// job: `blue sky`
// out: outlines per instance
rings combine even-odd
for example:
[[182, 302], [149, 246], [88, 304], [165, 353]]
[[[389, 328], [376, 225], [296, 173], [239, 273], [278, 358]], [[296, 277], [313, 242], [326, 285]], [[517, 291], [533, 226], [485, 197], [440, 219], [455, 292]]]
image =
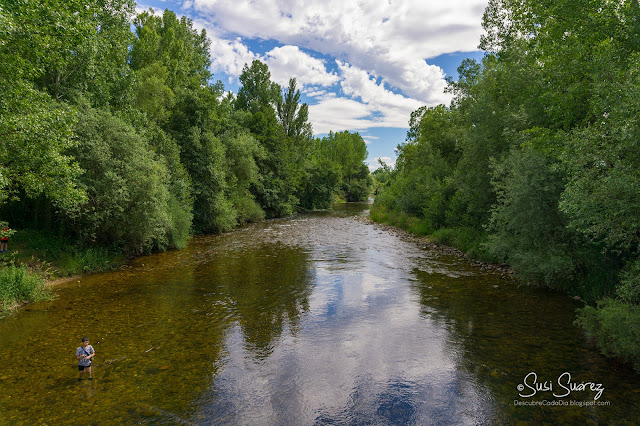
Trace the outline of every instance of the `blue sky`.
[[367, 143], [370, 167], [376, 165], [378, 157], [393, 165], [396, 157], [394, 148], [405, 139], [410, 113], [421, 106], [431, 106], [450, 103], [450, 95], [444, 92], [446, 75], [457, 79], [456, 69], [465, 57], [480, 59], [483, 55], [477, 48], [482, 30], [482, 14], [489, 0], [321, 0], [145, 0], [138, 3], [138, 11], [153, 8], [158, 14], [166, 8], [190, 18], [196, 28], [206, 30], [211, 42], [212, 71], [216, 80], [221, 80], [227, 90], [238, 92], [238, 78], [245, 63], [258, 59], [267, 63], [274, 81], [285, 87], [290, 77], [296, 77], [303, 101], [309, 104], [310, 119], [316, 136], [322, 136], [331, 131], [347, 130], [360, 133]]

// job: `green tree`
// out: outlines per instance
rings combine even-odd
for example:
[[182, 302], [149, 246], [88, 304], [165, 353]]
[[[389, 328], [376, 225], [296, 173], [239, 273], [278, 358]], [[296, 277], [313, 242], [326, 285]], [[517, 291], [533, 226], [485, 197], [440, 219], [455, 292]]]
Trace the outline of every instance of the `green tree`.
[[219, 137], [214, 130], [218, 118], [215, 112], [218, 104], [217, 98], [220, 94], [217, 87], [208, 87], [200, 90], [183, 93], [176, 103], [176, 107], [167, 127], [170, 133], [179, 143], [181, 161], [191, 177], [194, 202], [194, 230], [198, 233], [214, 233], [226, 231], [236, 225], [236, 214], [228, 197], [228, 186], [224, 163], [225, 159], [225, 147]]
[[450, 219], [450, 206], [456, 189], [453, 179], [453, 175], [461, 156], [459, 141], [461, 133], [456, 124], [456, 111], [442, 105], [431, 108], [421, 108], [412, 113], [406, 142], [398, 147], [398, 157], [394, 173], [389, 175], [389, 182], [384, 195], [375, 201], [379, 205], [385, 204], [385, 209], [398, 210], [413, 216], [426, 219], [432, 229], [436, 229], [457, 223], [457, 218]]
[[317, 141], [315, 151], [318, 158], [330, 164], [335, 164], [340, 175], [340, 190], [342, 194], [347, 201], [359, 201], [366, 200], [370, 193], [373, 182], [369, 172], [368, 168], [364, 162], [368, 154], [365, 142], [358, 133], [351, 133], [347, 131], [341, 132], [330, 132], [329, 135]]
[[235, 104], [236, 109], [248, 112], [244, 126], [248, 128], [264, 150], [265, 156], [258, 161], [260, 176], [258, 182], [252, 186], [251, 190], [267, 217], [274, 217], [285, 216], [293, 213], [300, 200], [295, 195], [299, 187], [301, 175], [296, 140], [288, 136], [279, 122], [274, 107], [280, 94], [280, 86], [270, 81], [270, 73], [266, 64], [256, 60], [250, 66], [246, 64], [240, 77], [241, 86]]
[[167, 182], [167, 169], [151, 148], [147, 140], [128, 124], [104, 110], [96, 110], [86, 106], [79, 121], [77, 133], [82, 142], [72, 152], [85, 172], [80, 179], [80, 185], [88, 195], [88, 201], [73, 218], [81, 238], [88, 243], [118, 247], [130, 253], [137, 253], [155, 248], [166, 248], [172, 240], [176, 240], [169, 212], [170, 197]]
[[294, 138], [302, 136], [310, 137], [312, 133], [311, 125], [308, 122], [308, 107], [306, 103], [299, 105], [300, 94], [299, 90], [296, 90], [296, 79], [292, 77], [289, 81], [289, 86], [287, 90], [283, 92], [282, 97], [276, 98], [276, 109], [278, 117], [284, 131], [287, 136]]
[[85, 200], [85, 193], [76, 185], [76, 180], [82, 172], [76, 161], [66, 152], [77, 144], [73, 131], [76, 120], [76, 113], [69, 105], [53, 101], [48, 95], [34, 89], [32, 85], [25, 81], [14, 82], [4, 85], [0, 95], [0, 136], [4, 140], [0, 147], [0, 205], [10, 200], [18, 201], [24, 196], [34, 198], [41, 194], [45, 195], [61, 208], [70, 209]]
[[248, 131], [239, 126], [237, 117], [235, 113], [228, 128], [224, 133], [222, 140], [226, 150], [225, 156], [226, 174], [228, 181], [229, 197], [237, 213], [237, 220], [239, 224], [261, 220], [266, 215], [251, 193], [251, 188], [259, 183], [260, 174], [257, 162], [264, 158], [266, 154], [264, 149]]
[[270, 80], [270, 74], [267, 64], [255, 59], [249, 67], [246, 63], [243, 69], [240, 78], [241, 87], [237, 94], [236, 105], [236, 109], [246, 110], [254, 114], [258, 112], [262, 109], [271, 109], [273, 112], [273, 106], [279, 97], [280, 87], [275, 83]]
[[637, 151], [640, 86], [640, 6], [637, 1], [582, 0], [574, 1], [490, 0], [482, 22], [486, 32], [479, 45], [489, 53], [480, 62], [464, 61], [459, 69], [459, 81], [448, 81], [454, 99], [448, 110], [419, 109], [412, 116], [406, 145], [401, 145], [396, 169], [390, 175], [388, 186], [377, 196], [375, 205], [427, 220], [432, 228], [467, 227], [486, 240], [485, 246], [492, 255], [509, 262], [524, 280], [562, 289], [591, 301], [601, 297], [612, 296], [582, 310], [578, 322], [598, 340], [606, 354], [621, 356], [638, 364], [637, 311], [639, 288], [640, 172]]
[[69, 100], [80, 93], [99, 104], [112, 102], [121, 96], [122, 84], [126, 86], [128, 67], [126, 61], [127, 50], [131, 37], [129, 23], [135, 4], [130, 0], [55, 1], [37, 0], [24, 1], [4, 0], [1, 8], [10, 13], [10, 35], [2, 46], [7, 56], [6, 69], [13, 75], [36, 83], [38, 88], [46, 90], [56, 101]]
[[[157, 124], [177, 143], [177, 148], [171, 148], [172, 152], [178, 151], [181, 163], [189, 178], [193, 203], [193, 225], [196, 233], [220, 232], [228, 230], [236, 224], [236, 213], [228, 195], [229, 187], [224, 165], [225, 149], [220, 137], [220, 98], [222, 94], [221, 83], [209, 84], [210, 70], [209, 42], [205, 31], [197, 32], [188, 18], [178, 19], [173, 12], [166, 10], [161, 17], [144, 11], [135, 18], [136, 39], [130, 52], [130, 61], [136, 73], [137, 84], [136, 107]], [[181, 196], [182, 203], [192, 197]]]
[[3, 24], [0, 33], [0, 79], [3, 89], [0, 94], [0, 131], [5, 142], [0, 149], [0, 185], [3, 189], [0, 201], [18, 197], [22, 190], [28, 198], [44, 194], [60, 207], [68, 209], [83, 201], [83, 193], [74, 184], [81, 171], [66, 153], [74, 144], [75, 113], [70, 103], [81, 93], [97, 102], [114, 102], [122, 96], [119, 92], [127, 80], [126, 52], [130, 34], [128, 20], [134, 5], [129, 1], [54, 2], [34, 0], [29, 2], [5, 0], [0, 5], [0, 20]]
[[[511, 265], [521, 278], [529, 282], [540, 283], [553, 287], [567, 286], [567, 278], [575, 273], [577, 267], [576, 262], [572, 257], [572, 246], [576, 241], [576, 236], [566, 228], [567, 217], [558, 210], [559, 199], [565, 184], [562, 174], [554, 170], [552, 160], [529, 145], [512, 151], [504, 162], [493, 164], [493, 184], [497, 192], [497, 201], [493, 208], [489, 229], [491, 233], [488, 239], [489, 250], [500, 259]], [[549, 138], [548, 134], [542, 132], [532, 138]]]
[[160, 62], [169, 74], [165, 82], [174, 92], [181, 88], [193, 90], [202, 85], [207, 85], [211, 75], [209, 68], [210, 62], [209, 47], [210, 43], [204, 30], [197, 32], [193, 27], [192, 21], [184, 16], [178, 19], [174, 12], [165, 10], [162, 16], [157, 16], [151, 11], [138, 14], [134, 21], [136, 40], [131, 48], [130, 57], [131, 65], [134, 70], [140, 70], [156, 62]]

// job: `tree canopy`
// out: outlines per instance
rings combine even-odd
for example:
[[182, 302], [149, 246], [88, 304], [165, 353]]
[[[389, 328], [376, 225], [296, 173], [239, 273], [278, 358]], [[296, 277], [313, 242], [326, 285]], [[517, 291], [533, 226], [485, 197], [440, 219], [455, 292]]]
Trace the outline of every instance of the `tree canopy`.
[[[327, 208], [345, 190], [343, 179], [354, 180], [353, 176], [343, 173], [339, 160], [320, 159], [316, 154], [322, 140], [313, 138], [307, 105], [300, 102], [296, 79], [292, 77], [286, 90], [273, 82], [267, 65], [259, 60], [245, 65], [240, 80], [242, 85], [236, 97], [225, 94], [222, 82], [212, 80], [209, 42], [205, 30], [197, 31], [190, 20], [166, 9], [160, 16], [150, 11], [136, 13], [133, 0], [67, 1], [54, 0], [0, 1], [0, 137], [0, 218], [9, 220], [13, 227], [33, 227], [76, 238], [85, 246], [105, 246], [128, 253], [184, 247], [192, 233], [222, 232], [245, 222], [286, 215], [312, 208]], [[364, 172], [358, 178], [364, 182], [357, 196], [349, 194], [346, 199], [366, 198], [369, 189]]]

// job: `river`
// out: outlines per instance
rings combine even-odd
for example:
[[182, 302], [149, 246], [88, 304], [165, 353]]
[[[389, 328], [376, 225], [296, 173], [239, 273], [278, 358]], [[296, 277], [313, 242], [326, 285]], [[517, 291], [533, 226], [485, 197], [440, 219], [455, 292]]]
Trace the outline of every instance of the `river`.
[[[330, 424], [509, 424], [521, 422], [636, 424], [640, 418], [640, 379], [629, 367], [603, 357], [573, 324], [574, 311], [581, 303], [549, 291], [525, 287], [454, 256], [429, 251], [355, 217], [366, 213], [368, 204], [342, 204], [330, 211], [248, 225], [223, 235], [195, 237], [186, 249], [138, 258], [119, 271], [88, 276], [56, 287], [54, 300], [32, 304], [0, 322], [0, 424], [120, 423], [293, 425]], [[86, 334], [96, 351], [92, 380], [77, 381], [75, 351]]]

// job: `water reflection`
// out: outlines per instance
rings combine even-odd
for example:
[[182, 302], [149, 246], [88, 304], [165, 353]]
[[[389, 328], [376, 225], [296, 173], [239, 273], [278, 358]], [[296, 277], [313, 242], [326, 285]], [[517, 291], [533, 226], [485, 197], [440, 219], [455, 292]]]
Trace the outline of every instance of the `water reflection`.
[[[68, 423], [81, 418], [98, 423], [207, 424], [453, 424], [508, 423], [531, 419], [553, 423], [635, 421], [638, 415], [640, 381], [627, 370], [603, 359], [571, 324], [573, 304], [564, 297], [519, 287], [495, 275], [479, 271], [456, 259], [423, 250], [353, 218], [368, 207], [349, 203], [335, 211], [255, 224], [224, 235], [196, 238], [186, 250], [140, 258], [123, 271], [87, 277], [58, 289], [58, 300], [32, 305], [15, 317], [0, 321], [0, 386], [4, 398], [0, 408], [0, 423]], [[564, 370], [572, 372], [575, 381], [602, 381], [606, 389], [602, 397], [613, 402], [610, 408], [513, 407], [517, 385], [530, 370], [550, 381]], [[90, 335], [97, 352], [94, 383], [75, 381], [73, 352], [81, 335]]]
[[[247, 349], [259, 358], [265, 358], [270, 354], [285, 325], [293, 334], [298, 327], [302, 314], [308, 310], [308, 298], [312, 290], [308, 256], [303, 250], [280, 243], [261, 243], [255, 244], [248, 242], [246, 246], [236, 246], [231, 250], [218, 250], [214, 255], [214, 261], [199, 264], [195, 271], [199, 285], [207, 289], [206, 299], [211, 307], [226, 306], [228, 316], [240, 326]], [[212, 315], [210, 308], [205, 307], [213, 321], [217, 321], [218, 315]]]
[[[606, 423], [606, 419], [640, 419], [639, 399], [637, 390], [640, 380], [627, 366], [622, 366], [604, 358], [584, 338], [582, 331], [573, 325], [573, 312], [580, 304], [560, 295], [545, 290], [523, 287], [488, 273], [477, 273], [467, 267], [468, 273], [462, 278], [424, 272], [416, 268], [413, 289], [419, 296], [424, 316], [434, 321], [448, 332], [447, 345], [451, 352], [462, 354], [458, 361], [459, 368], [469, 373], [499, 409], [494, 415], [496, 419], [505, 422], [534, 420], [538, 422], [567, 423], [590, 420]], [[553, 381], [558, 395], [565, 393], [556, 380], [565, 372], [570, 372], [573, 383], [590, 382], [602, 383], [605, 389], [603, 400], [617, 400], [617, 404], [592, 409], [576, 406], [514, 406], [514, 400], [555, 401], [593, 401], [596, 393], [591, 391], [573, 392], [566, 398], [555, 398], [552, 392], [541, 393], [530, 399], [520, 397], [517, 387], [529, 372], [536, 372], [541, 381]], [[449, 269], [465, 270], [465, 265], [452, 258]]]

